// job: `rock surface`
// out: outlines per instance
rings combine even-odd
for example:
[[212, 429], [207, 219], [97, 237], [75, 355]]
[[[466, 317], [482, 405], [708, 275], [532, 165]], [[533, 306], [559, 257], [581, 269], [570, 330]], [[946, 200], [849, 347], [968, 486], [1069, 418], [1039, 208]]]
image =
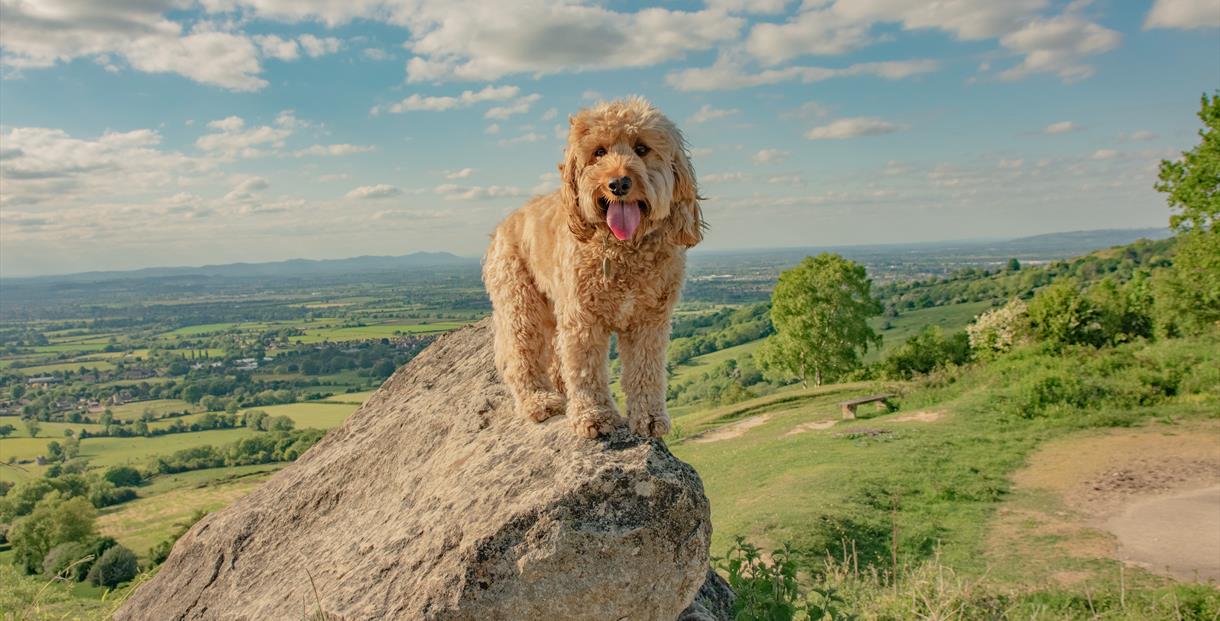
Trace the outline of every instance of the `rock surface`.
[[253, 493], [200, 521], [180, 540], [156, 576], [135, 592], [114, 617], [119, 621], [318, 619], [338, 620], [399, 619], [565, 619], [725, 619], [723, 582], [715, 578], [702, 590], [700, 603], [685, 611], [708, 578], [709, 508], [698, 475], [657, 441], [638, 438], [623, 429], [597, 441], [577, 439], [562, 416], [537, 425], [518, 418], [492, 364], [491, 325], [486, 321], [442, 338], [396, 374], [343, 425]]

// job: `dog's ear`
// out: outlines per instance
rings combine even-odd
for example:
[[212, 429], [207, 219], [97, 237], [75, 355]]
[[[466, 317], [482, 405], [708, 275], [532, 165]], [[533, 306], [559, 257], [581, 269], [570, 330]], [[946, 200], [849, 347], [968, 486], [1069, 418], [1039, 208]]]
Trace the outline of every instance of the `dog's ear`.
[[578, 161], [578, 149], [579, 139], [585, 131], [584, 124], [575, 116], [571, 116], [570, 123], [569, 143], [565, 151], [565, 161], [559, 166], [562, 180], [561, 189], [561, 197], [564, 208], [568, 211], [568, 226], [573, 235], [580, 241], [588, 241], [596, 232], [595, 226], [588, 221], [582, 213], [579, 202], [579, 178], [581, 170]]
[[684, 146], [678, 146], [672, 166], [674, 178], [674, 191], [668, 229], [669, 240], [674, 244], [692, 248], [703, 240], [704, 225], [694, 170]]

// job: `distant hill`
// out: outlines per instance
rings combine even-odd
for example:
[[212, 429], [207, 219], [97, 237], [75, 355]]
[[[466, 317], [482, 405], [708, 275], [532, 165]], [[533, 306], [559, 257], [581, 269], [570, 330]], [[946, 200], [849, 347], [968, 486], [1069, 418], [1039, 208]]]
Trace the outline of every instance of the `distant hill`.
[[122, 271], [101, 271], [42, 277], [4, 279], [11, 282], [51, 281], [83, 283], [113, 280], [194, 276], [211, 277], [248, 278], [319, 276], [358, 274], [442, 267], [478, 266], [478, 259], [462, 257], [446, 252], [417, 252], [399, 256], [363, 256], [350, 258], [317, 260], [299, 259], [260, 263], [238, 263], [192, 267], [161, 267]]

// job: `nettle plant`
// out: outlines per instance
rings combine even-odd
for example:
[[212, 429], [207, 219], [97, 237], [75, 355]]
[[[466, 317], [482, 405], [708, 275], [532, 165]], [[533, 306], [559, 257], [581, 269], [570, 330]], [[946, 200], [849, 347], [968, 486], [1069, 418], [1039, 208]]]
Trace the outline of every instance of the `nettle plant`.
[[716, 567], [727, 574], [727, 581], [736, 595], [734, 603], [734, 621], [830, 621], [849, 620], [854, 617], [840, 610], [845, 602], [832, 587], [814, 588], [804, 595], [799, 591], [797, 581], [797, 564], [788, 545], [774, 551], [766, 559], [759, 549], [739, 536], [725, 557], [714, 559]]

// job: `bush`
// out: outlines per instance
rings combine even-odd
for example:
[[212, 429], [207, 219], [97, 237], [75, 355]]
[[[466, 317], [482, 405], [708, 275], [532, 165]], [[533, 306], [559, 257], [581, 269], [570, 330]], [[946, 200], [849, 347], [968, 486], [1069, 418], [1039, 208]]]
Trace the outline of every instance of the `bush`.
[[18, 519], [12, 526], [8, 534], [16, 564], [27, 573], [36, 573], [42, 569], [44, 558], [51, 549], [63, 543], [85, 541], [93, 537], [96, 533], [94, 523], [97, 511], [83, 498], [78, 497], [65, 500], [57, 493], [52, 493], [39, 502], [28, 516]]
[[916, 375], [923, 375], [951, 365], [960, 365], [968, 362], [971, 356], [971, 348], [967, 334], [962, 332], [945, 337], [940, 328], [935, 326], [927, 326], [886, 357], [881, 366], [882, 372], [887, 379], [909, 379]]
[[140, 485], [143, 481], [143, 477], [138, 469], [128, 466], [116, 466], [109, 469], [104, 473], [103, 478], [111, 483], [116, 487], [132, 487]]
[[56, 546], [49, 551], [43, 559], [42, 568], [43, 574], [49, 577], [58, 576], [79, 582], [85, 579], [93, 562], [96, 558], [88, 544], [81, 542], [67, 542]]
[[119, 545], [110, 548], [97, 560], [89, 570], [87, 578], [91, 584], [112, 588], [131, 580], [137, 575], [139, 570], [136, 555], [124, 546]]
[[981, 356], [988, 357], [1007, 352], [1026, 340], [1028, 335], [1028, 306], [1019, 299], [1014, 299], [1003, 307], [980, 314], [967, 328], [968, 337], [972, 350]]

